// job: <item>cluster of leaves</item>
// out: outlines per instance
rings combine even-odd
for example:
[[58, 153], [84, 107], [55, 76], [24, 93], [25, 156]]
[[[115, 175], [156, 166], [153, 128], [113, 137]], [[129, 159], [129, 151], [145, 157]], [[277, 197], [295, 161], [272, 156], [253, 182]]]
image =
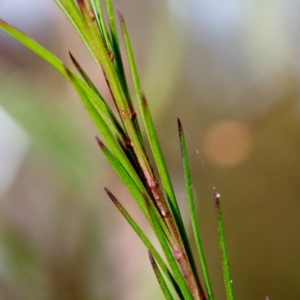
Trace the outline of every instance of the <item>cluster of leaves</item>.
[[[158, 173], [153, 172], [154, 167], [149, 160], [137, 115], [128, 86], [128, 81], [125, 75], [123, 61], [121, 54], [113, 5], [111, 0], [106, 0], [106, 11], [108, 18], [106, 23], [103, 9], [100, 0], [54, 0], [66, 15], [77, 31], [104, 75], [118, 113], [116, 116], [84, 70], [70, 52], [70, 57], [79, 74], [66, 67], [64, 63], [55, 56], [25, 34], [0, 19], [0, 28], [6, 32], [45, 60], [64, 76], [74, 86], [101, 134], [103, 141], [97, 137], [97, 141], [105, 156], [128, 189], [152, 228], [164, 252], [164, 258], [155, 248], [144, 232], [109, 189], [105, 188], [107, 194], [147, 247], [151, 264], [166, 299], [174, 299], [175, 295], [181, 299], [214, 299], [201, 240], [191, 180], [185, 136], [180, 120], [178, 120], [179, 134], [188, 201], [193, 229], [205, 284], [205, 288], [201, 285], [195, 261], [183, 222], [174, 191], [157, 136], [146, 98], [142, 90], [126, 25], [122, 14], [118, 10], [118, 15], [134, 86], [135, 94], [144, 127]], [[218, 225], [220, 246], [221, 250], [227, 299], [234, 299], [232, 284], [228, 262], [223, 225], [219, 201], [219, 195], [215, 189], [214, 194]]]

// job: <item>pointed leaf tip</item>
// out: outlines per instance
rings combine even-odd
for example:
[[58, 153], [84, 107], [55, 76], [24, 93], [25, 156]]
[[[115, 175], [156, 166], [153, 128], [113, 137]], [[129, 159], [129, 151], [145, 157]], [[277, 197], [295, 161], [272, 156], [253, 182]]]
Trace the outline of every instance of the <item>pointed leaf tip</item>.
[[116, 9], [116, 10], [118, 14], [119, 20], [122, 26], [125, 24], [124, 16], [123, 15], [121, 11], [117, 6]]
[[107, 187], [104, 187], [104, 189], [108, 196], [113, 202], [114, 204], [118, 204], [119, 203], [117, 199]]
[[213, 186], [213, 191], [214, 195], [215, 203], [218, 208], [219, 205], [219, 201], [221, 196], [220, 192], [219, 194], [215, 186]]
[[183, 134], [183, 129], [182, 124], [179, 118], [177, 118], [177, 121], [180, 138]]
[[71, 60], [73, 64], [76, 68], [77, 70], [80, 69], [79, 63], [78, 62], [72, 54], [70, 50], [68, 52]]
[[143, 91], [141, 95], [142, 97], [142, 105], [145, 107], [149, 106], [148, 105], [146, 97], [144, 92]]
[[148, 251], [148, 255], [151, 263], [153, 267], [154, 266], [156, 265], [156, 264], [154, 259], [150, 251]]
[[178, 125], [182, 126], [181, 122], [179, 117], [177, 117], [177, 121]]
[[73, 75], [69, 68], [63, 64], [64, 70], [65, 68], [66, 73], [70, 80], [71, 79], [72, 80], [74, 76]]
[[95, 136], [96, 141], [101, 149], [105, 148], [104, 147], [104, 144], [100, 139], [98, 136]]
[[76, 61], [70, 50], [69, 49], [68, 53], [73, 63], [74, 59]]

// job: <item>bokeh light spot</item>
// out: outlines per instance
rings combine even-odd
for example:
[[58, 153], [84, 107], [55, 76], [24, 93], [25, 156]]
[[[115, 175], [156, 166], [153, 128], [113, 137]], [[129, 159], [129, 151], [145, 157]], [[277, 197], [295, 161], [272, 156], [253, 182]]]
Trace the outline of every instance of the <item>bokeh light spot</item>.
[[239, 164], [246, 160], [249, 156], [253, 147], [253, 138], [252, 133], [249, 127], [245, 124], [243, 122], [231, 119], [215, 122], [205, 133], [204, 140], [202, 143], [203, 148], [203, 152], [206, 160], [216, 165], [224, 167], [231, 167]]

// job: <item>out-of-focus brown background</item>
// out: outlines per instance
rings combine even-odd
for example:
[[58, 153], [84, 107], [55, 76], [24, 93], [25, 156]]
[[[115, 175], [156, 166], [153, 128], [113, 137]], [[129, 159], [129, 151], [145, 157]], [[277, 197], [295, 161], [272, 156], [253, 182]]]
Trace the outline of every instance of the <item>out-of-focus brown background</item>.
[[[150, 1], [114, 1], [124, 13], [131, 35], [143, 86], [148, 97], [163, 148], [182, 210], [187, 212], [175, 117], [180, 117], [188, 137], [193, 177], [205, 250], [217, 300], [225, 299], [217, 240], [212, 193], [212, 185], [216, 185], [221, 196], [236, 298], [245, 300], [264, 299], [268, 295], [271, 300], [300, 299], [300, 108], [299, 104], [300, 28], [299, 19], [300, 3], [294, 0], [278, 1], [271, 0], [225, 1], [194, 0], [186, 1], [172, 0]], [[125, 189], [102, 156], [94, 140], [96, 130], [79, 99], [67, 82], [44, 62], [1, 32], [0, 41], [0, 300], [50, 299], [99, 299], [104, 300], [163, 299], [154, 277], [144, 247], [110, 202], [103, 191], [104, 184], [109, 187], [140, 222], [144, 221]], [[21, 28], [69, 64], [68, 49], [72, 52], [87, 70], [104, 95], [108, 96], [102, 76], [72, 28], [52, 0], [0, 0], [0, 17]]]

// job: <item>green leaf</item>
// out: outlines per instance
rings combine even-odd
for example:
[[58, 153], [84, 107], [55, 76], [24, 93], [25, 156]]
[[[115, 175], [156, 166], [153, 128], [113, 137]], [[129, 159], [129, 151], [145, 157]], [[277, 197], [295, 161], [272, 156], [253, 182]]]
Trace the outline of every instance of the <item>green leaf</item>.
[[[120, 48], [117, 30], [115, 19], [114, 9], [113, 4], [111, 0], [106, 0], [107, 13], [109, 20], [113, 51], [114, 55], [114, 61], [120, 81], [122, 85], [127, 102], [129, 110], [132, 115], [136, 115], [135, 109], [131, 99], [125, 74], [124, 69]], [[139, 139], [140, 144], [144, 147], [144, 143], [139, 124], [137, 118], [133, 118], [133, 124], [137, 135]]]
[[[111, 35], [112, 45], [113, 52], [115, 57], [114, 62], [116, 67], [118, 71], [117, 73], [122, 83], [123, 88], [128, 99], [131, 102], [131, 101], [128, 88], [124, 70], [121, 54], [120, 49], [119, 41], [118, 37], [114, 11], [113, 5], [112, 1], [108, 0], [106, 0], [106, 4], [108, 17], [109, 21]], [[132, 103], [129, 104], [131, 104], [132, 107]]]
[[11, 25], [5, 22], [4, 20], [0, 19], [0, 28], [15, 39], [42, 58], [46, 61], [61, 73], [64, 77], [68, 78], [67, 73], [66, 73], [64, 64], [54, 55], [39, 44], [24, 33], [18, 29]]
[[60, 7], [68, 18], [75, 28], [97, 63], [102, 70], [105, 76], [109, 83], [114, 99], [120, 103], [121, 103], [120, 109], [124, 109], [126, 106], [126, 98], [122, 89], [117, 72], [114, 65], [112, 61], [111, 53], [108, 46], [105, 41], [101, 36], [94, 21], [91, 19], [90, 15], [82, 1], [80, 1], [80, 8], [83, 14], [83, 16], [73, 0], [55, 0]]
[[127, 172], [122, 165], [105, 146], [101, 141], [100, 139], [96, 137], [98, 143], [101, 149], [105, 156], [108, 160], [111, 165], [116, 172], [124, 183], [127, 188], [130, 192], [140, 208], [143, 213], [149, 222], [150, 224], [151, 220], [142, 193], [147, 193], [147, 192], [143, 186], [141, 185], [142, 190], [139, 190], [138, 186], [136, 184], [128, 174]]
[[163, 277], [155, 261], [155, 260], [150, 251], [148, 252], [150, 261], [157, 279], [165, 297], [165, 299], [170, 300], [174, 300], [174, 299]]
[[172, 271], [177, 282], [183, 295], [185, 300], [193, 300], [192, 294], [191, 293], [188, 287], [185, 279], [174, 257], [174, 253], [171, 250], [166, 237], [164, 234], [159, 221], [156, 216], [156, 215], [151, 207], [151, 205], [147, 201], [147, 206], [152, 222], [155, 233], [162, 248]]
[[97, 89], [92, 81], [84, 70], [72, 54], [70, 50], [69, 52], [69, 55], [73, 64], [77, 70], [80, 74], [83, 79], [87, 84], [94, 92], [99, 98], [103, 99], [103, 97], [100, 93], [98, 89]]
[[160, 267], [177, 293], [180, 298], [184, 300], [182, 294], [178, 285], [169, 269], [162, 258], [153, 245], [139, 226], [127, 211], [112, 193], [105, 187], [104, 189], [117, 208], [121, 213], [136, 233], [140, 238], [144, 244], [158, 263]]
[[178, 118], [179, 137], [180, 135], [181, 153], [183, 162], [183, 166], [185, 179], [186, 188], [188, 199], [189, 208], [194, 236], [196, 243], [199, 257], [204, 278], [207, 294], [209, 300], [213, 300], [214, 298], [207, 266], [202, 243], [198, 218], [196, 208], [191, 178], [190, 165], [189, 163], [187, 150], [186, 141], [184, 134], [183, 128], [179, 119]]
[[126, 24], [123, 16], [120, 11], [118, 11], [125, 44], [130, 67], [136, 93], [144, 125], [148, 139], [156, 164], [161, 180], [163, 186], [166, 193], [169, 205], [177, 227], [180, 233], [179, 235], [183, 242], [179, 241], [185, 249], [195, 277], [198, 285], [201, 289], [199, 278], [197, 276], [196, 268], [191, 249], [189, 242], [182, 219], [181, 215], [170, 178], [162, 152], [149, 108], [144, 94], [142, 90], [135, 61], [131, 43]]
[[230, 269], [229, 261], [226, 243], [225, 233], [224, 226], [221, 209], [220, 204], [220, 194], [218, 193], [216, 188], [214, 186], [214, 192], [215, 206], [217, 219], [218, 231], [219, 244], [221, 253], [222, 264], [223, 268], [223, 274], [226, 292], [227, 298], [227, 300], [233, 300], [235, 299], [234, 294], [232, 280]]
[[46, 61], [48, 63], [64, 76], [67, 80], [75, 82], [93, 103], [97, 108], [98, 112], [101, 113], [102, 117], [107, 123], [114, 137], [120, 142], [123, 140], [124, 134], [123, 130], [116, 119], [111, 110], [101, 96], [99, 92], [97, 93], [92, 89], [83, 81], [71, 70], [65, 66], [63, 62], [49, 51], [18, 29], [0, 19], [0, 28], [10, 35], [26, 47]]
[[101, 0], [91, 0], [91, 1], [95, 14], [98, 25], [98, 26], [106, 44], [110, 50], [111, 51], [112, 51], [111, 40], [109, 36], [107, 28], [105, 23], [102, 6], [101, 4]]
[[[99, 36], [94, 40], [95, 30], [91, 29], [95, 26], [89, 26], [82, 15], [78, 7], [73, 0], [55, 0], [55, 1], [74, 27], [89, 50], [99, 67], [103, 67], [99, 56], [100, 54], [98, 50], [99, 46]], [[86, 17], [89, 18], [89, 25], [93, 24], [92, 23], [89, 14], [86, 10], [83, 11], [86, 12]], [[98, 42], [96, 47], [95, 42]], [[103, 46], [101, 49], [103, 53]], [[84, 7], [80, 7], [81, 9]]]
[[108, 53], [108, 49], [96, 28], [94, 23], [89, 14], [85, 6], [80, 1], [80, 6], [83, 16], [80, 13], [78, 9], [72, 0], [65, 0], [67, 10], [65, 13], [73, 24], [79, 33], [95, 59], [101, 67], [107, 80], [122, 122], [129, 137], [139, 164], [146, 174], [146, 178], [150, 178], [152, 173], [152, 171], [145, 153], [139, 129], [137, 123], [136, 114], [131, 104], [130, 99], [126, 96], [126, 92], [123, 87], [118, 74], [118, 71], [112, 61], [112, 57]]
[[196, 280], [199, 287], [202, 289], [198, 276], [195, 263], [185, 228], [183, 222], [176, 198], [174, 192], [170, 178], [165, 162], [158, 139], [156, 133], [153, 122], [152, 117], [145, 98], [143, 98], [144, 106], [144, 114], [147, 125], [148, 133], [149, 134], [148, 138], [152, 151], [160, 176], [163, 186], [167, 194], [168, 199], [170, 207], [180, 234], [179, 235], [182, 240], [182, 244], [185, 250]]
[[84, 20], [79, 10], [79, 9], [73, 0], [54, 0], [56, 3], [66, 16], [74, 27], [89, 50], [92, 55], [99, 66], [101, 66], [101, 65], [95, 52], [91, 44], [91, 37], [88, 26], [86, 25]]
[[[149, 197], [147, 192], [143, 185], [137, 185], [132, 179], [126, 171], [123, 166], [114, 156], [101, 141], [100, 139], [96, 137], [98, 143], [105, 156], [108, 160], [114, 169], [130, 192], [148, 221], [151, 226], [152, 224], [151, 219], [149, 215], [148, 210], [145, 203], [145, 196], [154, 209], [154, 205]], [[164, 232], [170, 241], [172, 239], [168, 230], [165, 224], [161, 218], [159, 220], [162, 227], [163, 232]], [[157, 210], [154, 211], [159, 218], [159, 214]]]
[[121, 149], [122, 143], [115, 139], [115, 138], [111, 130], [113, 125], [107, 123], [103, 118], [101, 113], [101, 109], [97, 106], [98, 102], [90, 101], [92, 100], [82, 87], [78, 81], [77, 77], [74, 77], [72, 73], [68, 73], [69, 78], [72, 83], [80, 96], [97, 127], [111, 150], [114, 154], [120, 163], [141, 191], [145, 189], [143, 185], [124, 152], [122, 148]]
[[122, 30], [128, 58], [136, 94], [138, 101], [144, 125], [150, 146], [154, 157], [161, 180], [163, 186], [167, 196], [173, 216], [174, 216], [175, 220], [182, 237], [184, 240], [186, 245], [188, 245], [188, 239], [185, 230], [181, 215], [175, 195], [168, 170], [167, 169], [166, 165], [160, 145], [155, 128], [149, 107], [145, 96], [142, 90], [135, 61], [132, 47], [127, 27], [122, 13], [118, 9], [118, 12]]
[[[71, 82], [77, 91], [108, 146], [107, 149], [100, 141], [99, 143], [105, 155], [130, 191], [151, 225], [162, 247], [171, 270], [176, 278], [175, 282], [168, 268], [160, 262], [160, 258], [150, 246], [150, 252], [171, 281], [182, 299], [193, 299], [192, 293], [198, 299], [203, 299], [200, 283], [197, 279], [197, 274], [192, 254], [176, 199], [160, 146], [148, 105], [141, 89], [127, 29], [122, 16], [120, 16], [127, 53], [137, 96], [148, 138], [168, 201], [166, 202], [144, 148], [144, 144], [133, 105], [128, 90], [118, 39], [112, 2], [111, 0], [106, 1], [109, 18], [111, 36], [110, 38], [104, 19], [100, 0], [55, 0], [77, 31], [91, 53], [96, 62], [103, 72], [118, 110], [122, 122], [119, 122], [79, 63], [70, 55], [73, 62], [83, 79], [70, 70], [56, 57], [37, 43], [15, 28], [0, 20], [0, 27], [49, 63]], [[129, 223], [133, 221], [124, 209], [117, 205], [120, 211], [125, 214]], [[135, 230], [139, 232], [141, 238], [145, 240], [145, 234], [139, 231], [135, 222]], [[163, 279], [158, 268], [157, 276]], [[112, 194], [108, 193], [111, 198]]]

